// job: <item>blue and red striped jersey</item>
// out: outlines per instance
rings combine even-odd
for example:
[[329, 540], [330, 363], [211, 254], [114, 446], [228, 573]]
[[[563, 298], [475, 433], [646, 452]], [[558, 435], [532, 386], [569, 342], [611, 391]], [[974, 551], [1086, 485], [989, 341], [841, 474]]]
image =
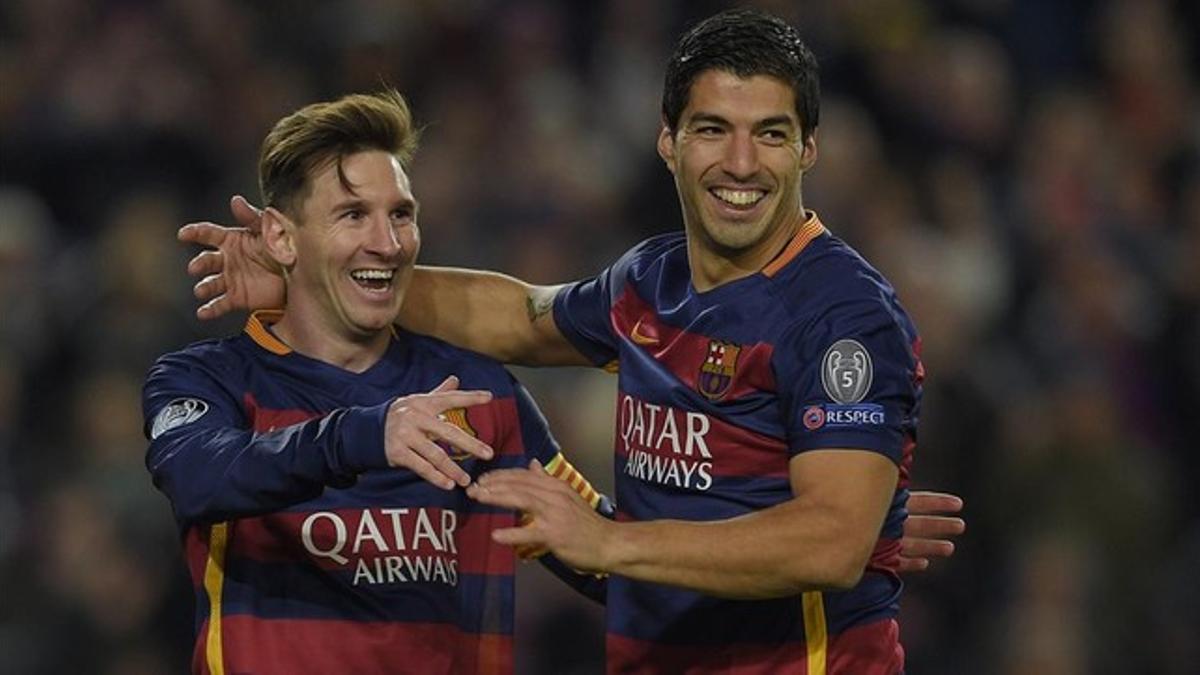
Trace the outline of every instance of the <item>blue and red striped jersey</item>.
[[399, 332], [379, 362], [358, 375], [292, 351], [268, 330], [269, 313], [252, 316], [243, 335], [198, 343], [158, 359], [144, 387], [144, 410], [150, 444], [146, 461], [155, 483], [170, 499], [183, 534], [185, 553], [196, 596], [196, 642], [191, 669], [198, 673], [512, 673], [515, 557], [511, 548], [492, 543], [491, 531], [516, 524], [515, 513], [470, 501], [463, 490], [442, 491], [408, 470], [388, 468], [383, 443], [384, 416], [395, 397], [432, 390], [449, 375], [459, 376], [461, 389], [484, 389], [495, 393], [490, 404], [445, 412], [445, 418], [493, 446], [497, 456], [486, 462], [450, 449], [472, 477], [492, 468], [525, 466], [533, 457], [559, 473], [565, 464], [543, 418], [524, 389], [496, 362], [427, 337]]
[[916, 331], [886, 280], [848, 246], [828, 232], [813, 213], [778, 258], [757, 273], [702, 293], [692, 287], [684, 233], [661, 234], [638, 245], [596, 277], [564, 287], [555, 298], [554, 317], [559, 328], [595, 365], [616, 366], [619, 374], [615, 448], [617, 519], [637, 521], [655, 519], [718, 520], [764, 509], [791, 499], [789, 459], [817, 448], [865, 449], [883, 454], [899, 465], [900, 478], [873, 556], [860, 583], [851, 590], [751, 601], [721, 599], [683, 589], [613, 576], [608, 582], [607, 651], [609, 672], [894, 673], [904, 668], [896, 618], [902, 584], [896, 572], [923, 376]]

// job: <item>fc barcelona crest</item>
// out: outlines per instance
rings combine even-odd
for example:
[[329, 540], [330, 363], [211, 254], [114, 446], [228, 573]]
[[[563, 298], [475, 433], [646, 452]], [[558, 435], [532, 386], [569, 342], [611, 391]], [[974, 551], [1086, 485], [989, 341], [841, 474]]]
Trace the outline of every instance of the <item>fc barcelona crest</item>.
[[[438, 416], [443, 420], [461, 429], [471, 436], [477, 438], [479, 433], [472, 427], [467, 417], [465, 408], [453, 408], [445, 411]], [[461, 462], [474, 456], [456, 447], [450, 445], [444, 442], [439, 442], [453, 461]]]
[[715, 340], [710, 340], [707, 356], [701, 366], [697, 386], [699, 391], [710, 400], [718, 400], [726, 394], [732, 384], [736, 370], [737, 362], [741, 347], [731, 343]]

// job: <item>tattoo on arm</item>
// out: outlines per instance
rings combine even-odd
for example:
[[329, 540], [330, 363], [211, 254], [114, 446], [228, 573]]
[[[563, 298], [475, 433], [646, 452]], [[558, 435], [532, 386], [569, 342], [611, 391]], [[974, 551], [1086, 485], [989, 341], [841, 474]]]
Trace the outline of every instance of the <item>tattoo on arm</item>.
[[542, 316], [552, 311], [554, 299], [561, 286], [553, 287], [536, 287], [531, 289], [526, 299], [527, 309], [529, 320], [532, 323]]

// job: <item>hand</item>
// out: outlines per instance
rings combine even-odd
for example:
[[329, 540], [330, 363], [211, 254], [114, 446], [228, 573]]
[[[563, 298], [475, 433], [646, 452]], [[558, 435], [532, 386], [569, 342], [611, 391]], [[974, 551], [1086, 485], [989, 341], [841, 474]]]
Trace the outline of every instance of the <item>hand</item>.
[[480, 477], [467, 491], [468, 496], [484, 504], [518, 510], [527, 516], [518, 527], [495, 529], [491, 535], [494, 542], [521, 548], [548, 549], [567, 565], [580, 572], [605, 572], [605, 543], [617, 524], [597, 514], [569, 484], [548, 474], [537, 460], [533, 460], [527, 469], [508, 469], [492, 471]]
[[490, 391], [458, 391], [458, 377], [450, 376], [431, 392], [397, 398], [389, 408], [385, 424], [385, 451], [390, 466], [407, 468], [438, 487], [448, 490], [470, 484], [470, 476], [435, 441], [439, 440], [481, 459], [490, 459], [494, 454], [491, 447], [440, 416], [444, 411], [455, 408], [464, 408], [489, 402], [493, 398]]
[[954, 554], [955, 546], [949, 538], [962, 534], [967, 526], [962, 518], [943, 515], [962, 512], [963, 499], [951, 494], [924, 491], [915, 491], [910, 493], [907, 504], [909, 515], [905, 523], [898, 570], [902, 573], [922, 571], [929, 567], [931, 558], [949, 558]]
[[196, 255], [187, 265], [190, 276], [203, 278], [194, 286], [194, 296], [203, 303], [195, 312], [201, 320], [214, 319], [230, 312], [283, 307], [285, 301], [284, 282], [279, 265], [267, 254], [261, 233], [261, 212], [238, 194], [231, 199], [231, 212], [240, 227], [227, 227], [208, 222], [190, 223], [181, 228], [177, 235], [180, 241], [202, 245], [211, 248]]

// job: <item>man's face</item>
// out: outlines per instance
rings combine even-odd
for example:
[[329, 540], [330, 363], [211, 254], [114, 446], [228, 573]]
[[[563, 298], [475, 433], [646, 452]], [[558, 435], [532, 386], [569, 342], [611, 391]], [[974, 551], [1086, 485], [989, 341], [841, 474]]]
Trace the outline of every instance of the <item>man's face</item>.
[[336, 333], [355, 341], [376, 336], [394, 322], [404, 298], [420, 244], [416, 216], [417, 206], [406, 175], [397, 158], [383, 151], [365, 151], [343, 157], [342, 170], [354, 192], [347, 190], [339, 180], [334, 161], [320, 168], [311, 179], [311, 191], [302, 206], [294, 236], [296, 258], [288, 283], [289, 311], [302, 307], [311, 320], [321, 321]]
[[755, 253], [759, 249], [776, 251], [776, 240], [786, 235], [788, 225], [803, 218], [800, 195], [801, 174], [815, 163], [816, 149], [814, 138], [803, 139], [792, 88], [782, 81], [764, 74], [743, 78], [719, 69], [702, 72], [691, 85], [688, 103], [682, 113], [674, 135], [664, 127], [657, 147], [675, 177], [689, 237], [699, 238], [702, 249], [729, 258]]

